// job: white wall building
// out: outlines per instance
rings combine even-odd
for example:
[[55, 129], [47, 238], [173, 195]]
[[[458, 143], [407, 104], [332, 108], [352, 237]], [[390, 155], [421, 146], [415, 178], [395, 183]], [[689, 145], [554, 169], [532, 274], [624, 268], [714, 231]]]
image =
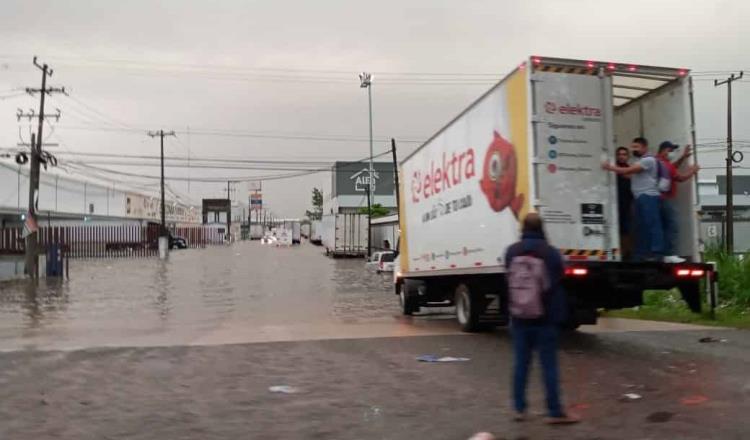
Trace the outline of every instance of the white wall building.
[[[76, 174], [70, 174], [59, 168], [51, 167], [41, 171], [37, 210], [40, 224], [46, 224], [45, 220], [53, 224], [87, 222], [135, 222], [144, 223], [160, 221], [160, 196], [158, 184], [135, 190], [131, 185], [114, 183]], [[16, 225], [22, 222], [22, 216], [28, 211], [29, 193], [29, 164], [19, 166], [11, 159], [0, 159], [0, 216], [1, 226]], [[165, 207], [167, 223], [175, 225], [186, 224], [199, 224], [201, 220], [201, 209], [179, 200], [167, 193]]]

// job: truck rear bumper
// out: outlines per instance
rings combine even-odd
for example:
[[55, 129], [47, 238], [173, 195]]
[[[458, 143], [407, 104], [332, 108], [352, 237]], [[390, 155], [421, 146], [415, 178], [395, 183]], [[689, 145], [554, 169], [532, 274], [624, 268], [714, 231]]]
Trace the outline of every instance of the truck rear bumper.
[[576, 262], [568, 264], [564, 284], [570, 295], [575, 298], [578, 306], [613, 309], [640, 306], [642, 302], [643, 290], [666, 290], [677, 288], [692, 311], [699, 312], [701, 308], [700, 285], [702, 279], [715, 280], [716, 276], [712, 265], [701, 263], [688, 263], [674, 264], [650, 262], [637, 263], [633, 262]]

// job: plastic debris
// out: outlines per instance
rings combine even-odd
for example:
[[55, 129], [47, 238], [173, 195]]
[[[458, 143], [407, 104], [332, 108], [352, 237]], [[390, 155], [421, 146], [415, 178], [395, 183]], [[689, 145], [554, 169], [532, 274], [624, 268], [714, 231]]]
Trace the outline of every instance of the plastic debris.
[[423, 355], [416, 358], [419, 362], [465, 362], [470, 360], [470, 358], [460, 357], [441, 356], [435, 355]]
[[638, 394], [634, 393], [627, 393], [622, 395], [621, 400], [624, 401], [633, 401], [642, 399], [642, 396]]
[[478, 432], [468, 439], [471, 440], [496, 440], [496, 437], [492, 434], [488, 432]]
[[278, 386], [273, 386], [269, 387], [269, 391], [273, 393], [292, 394], [298, 393], [299, 391], [300, 390], [292, 386], [284, 385], [276, 385]]
[[715, 342], [725, 343], [729, 341], [726, 339], [722, 339], [711, 337], [704, 337], [699, 339], [699, 342], [704, 343], [717, 343]]

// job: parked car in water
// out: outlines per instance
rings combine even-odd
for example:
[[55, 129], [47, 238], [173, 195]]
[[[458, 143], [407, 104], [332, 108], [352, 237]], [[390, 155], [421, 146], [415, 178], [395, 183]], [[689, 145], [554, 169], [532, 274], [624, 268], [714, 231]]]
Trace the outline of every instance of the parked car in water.
[[375, 252], [365, 264], [366, 268], [373, 270], [379, 273], [384, 272], [394, 272], [394, 267], [395, 252], [391, 251], [383, 251], [381, 252]]
[[170, 236], [170, 247], [173, 249], [187, 249], [188, 245], [186, 240], [184, 237], [176, 236]]

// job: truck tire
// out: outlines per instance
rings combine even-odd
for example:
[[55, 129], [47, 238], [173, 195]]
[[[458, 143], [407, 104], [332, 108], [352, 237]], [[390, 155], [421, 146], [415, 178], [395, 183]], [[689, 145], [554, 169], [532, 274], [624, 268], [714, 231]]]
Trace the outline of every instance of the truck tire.
[[402, 314], [408, 316], [420, 311], [420, 308], [418, 294], [418, 285], [410, 280], [406, 280], [400, 284], [399, 295]]
[[463, 332], [476, 332], [483, 329], [479, 322], [480, 308], [475, 296], [466, 284], [460, 283], [455, 290], [455, 303], [457, 320]]

